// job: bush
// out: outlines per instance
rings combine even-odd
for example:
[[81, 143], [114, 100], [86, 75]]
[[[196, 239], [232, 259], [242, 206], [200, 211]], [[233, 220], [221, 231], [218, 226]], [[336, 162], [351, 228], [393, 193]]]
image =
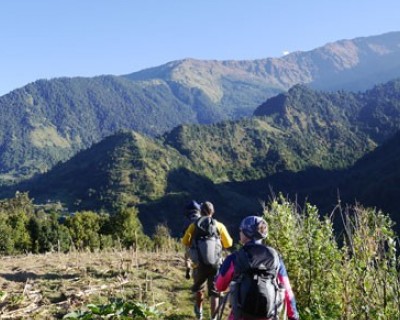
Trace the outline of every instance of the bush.
[[272, 246], [277, 248], [283, 256], [295, 294], [300, 314], [302, 319], [383, 319], [398, 318], [400, 314], [399, 307], [400, 298], [399, 285], [398, 261], [396, 255], [396, 241], [392, 227], [393, 223], [386, 215], [373, 209], [366, 209], [359, 206], [350, 207], [344, 212], [339, 208], [335, 213], [340, 215], [344, 223], [342, 235], [336, 238], [331, 217], [320, 217], [317, 208], [307, 203], [301, 212], [297, 205], [289, 202], [282, 197], [272, 201], [265, 211], [265, 218], [269, 222], [270, 232], [268, 243]]
[[167, 251], [168, 252], [172, 250], [173, 251], [178, 251], [182, 250], [182, 245], [175, 239], [171, 237], [170, 229], [164, 224], [158, 224], [155, 229], [155, 231], [152, 237], [154, 245], [155, 250]]
[[100, 237], [101, 219], [100, 215], [94, 212], [90, 211], [83, 211], [75, 214], [71, 216], [67, 217], [65, 224], [68, 228], [74, 245], [79, 249], [84, 249], [88, 248], [92, 250], [100, 248]]
[[125, 248], [130, 248], [130, 247], [146, 249], [152, 247], [151, 240], [144, 234], [142, 225], [138, 217], [138, 212], [136, 208], [132, 207], [121, 207], [116, 214], [112, 216], [111, 220], [112, 228], [114, 237], [118, 239]]

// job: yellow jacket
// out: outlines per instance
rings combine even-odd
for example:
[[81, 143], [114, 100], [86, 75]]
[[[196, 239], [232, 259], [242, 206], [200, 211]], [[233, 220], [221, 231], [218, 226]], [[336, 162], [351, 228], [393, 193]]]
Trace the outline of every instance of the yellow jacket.
[[[217, 228], [219, 232], [221, 239], [222, 246], [226, 249], [232, 246], [233, 241], [226, 228], [223, 224], [217, 221]], [[192, 243], [194, 231], [195, 231], [195, 223], [191, 223], [185, 232], [185, 233], [182, 239], [182, 242], [185, 246], [190, 247]]]

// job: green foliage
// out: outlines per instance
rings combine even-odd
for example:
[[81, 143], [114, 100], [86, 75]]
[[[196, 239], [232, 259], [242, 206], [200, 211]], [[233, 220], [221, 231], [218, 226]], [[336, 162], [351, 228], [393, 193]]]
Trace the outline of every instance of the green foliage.
[[174, 251], [178, 251], [181, 249], [182, 245], [173, 238], [172, 238], [170, 229], [164, 224], [158, 224], [155, 229], [155, 231], [152, 237], [155, 249], [158, 250], [168, 252]]
[[4, 233], [2, 233], [4, 238], [8, 237], [9, 239], [5, 239], [3, 246], [4, 253], [21, 252], [25, 252], [29, 251], [31, 246], [30, 244], [31, 240], [27, 229], [29, 218], [33, 213], [33, 205], [27, 194], [23, 193], [17, 193], [14, 199], [4, 200], [0, 202], [0, 227]]
[[[344, 291], [347, 295], [347, 304], [346, 313], [350, 313], [350, 310], [359, 310], [355, 318], [370, 317], [375, 319], [386, 318], [394, 318], [399, 316], [399, 304], [400, 300], [399, 291], [399, 275], [398, 270], [399, 264], [396, 252], [396, 238], [392, 228], [393, 224], [391, 220], [381, 212], [377, 212], [372, 209], [365, 209], [361, 207], [356, 207], [352, 213], [348, 212], [344, 212], [345, 222], [346, 246], [347, 250], [344, 257], [344, 270], [353, 270], [352, 274], [348, 273], [343, 275], [343, 281]], [[354, 288], [360, 295], [354, 296], [350, 288]]]
[[8, 222], [8, 218], [6, 213], [0, 213], [0, 253], [3, 254], [12, 254], [14, 251], [14, 247], [13, 230], [11, 226]]
[[396, 255], [396, 241], [392, 228], [392, 221], [385, 215], [372, 209], [365, 209], [359, 206], [349, 209], [346, 213], [340, 212], [346, 224], [345, 228], [344, 239], [335, 237], [332, 223], [329, 217], [320, 217], [316, 207], [306, 204], [304, 209], [300, 213], [297, 206], [281, 197], [271, 202], [264, 214], [269, 223], [270, 229], [268, 243], [277, 248], [283, 256], [295, 294], [302, 319], [385, 319], [396, 318], [400, 315], [399, 305], [400, 297], [399, 290], [399, 262]]
[[0, 253], [5, 254], [13, 254], [25, 252], [41, 253], [53, 251], [67, 251], [70, 247], [70, 241], [69, 230], [58, 221], [61, 213], [56, 211], [46, 212], [38, 206], [34, 206], [32, 200], [27, 193], [16, 193], [15, 198], [5, 199], [1, 200], [0, 205]]
[[[47, 205], [34, 206], [27, 193], [17, 193], [15, 198], [5, 199], [0, 202], [0, 254], [13, 254], [30, 252], [34, 253], [57, 252], [68, 252], [72, 247], [82, 251], [88, 249], [92, 251], [107, 248], [122, 248], [150, 249], [154, 247], [152, 240], [144, 234], [142, 225], [138, 217], [138, 210], [133, 207], [120, 206], [113, 216], [103, 212], [82, 211], [72, 214], [66, 213], [63, 207]], [[176, 243], [171, 238], [169, 243]]]
[[122, 245], [126, 248], [134, 247], [135, 248], [149, 248], [150, 244], [150, 240], [143, 232], [141, 223], [138, 218], [138, 212], [136, 208], [132, 207], [129, 208], [125, 207], [121, 207], [111, 218], [111, 224], [113, 232], [114, 237], [116, 237], [120, 240]]
[[70, 232], [71, 237], [74, 244], [78, 249], [85, 249], [87, 248], [93, 250], [100, 247], [100, 230], [104, 221], [104, 220], [108, 220], [108, 217], [102, 217], [101, 215], [91, 211], [83, 211], [67, 217], [65, 223]]
[[43, 211], [38, 211], [30, 219], [28, 226], [28, 230], [30, 234], [31, 242], [31, 251], [34, 253], [41, 253], [55, 251], [60, 251], [64, 252], [69, 250], [70, 246], [70, 236], [68, 228], [58, 222], [58, 216], [57, 212], [47, 213]]
[[119, 299], [117, 299], [107, 304], [101, 305], [92, 304], [88, 304], [86, 307], [89, 311], [78, 311], [72, 312], [64, 316], [63, 319], [82, 319], [86, 320], [93, 319], [138, 319], [136, 320], [145, 319], [156, 319], [160, 318], [160, 312], [153, 306], [148, 306], [142, 303], [126, 301]]

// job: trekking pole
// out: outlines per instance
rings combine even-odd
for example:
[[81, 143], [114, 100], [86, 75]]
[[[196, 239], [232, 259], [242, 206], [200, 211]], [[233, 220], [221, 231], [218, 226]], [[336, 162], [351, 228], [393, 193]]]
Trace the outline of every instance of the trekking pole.
[[212, 319], [213, 318], [215, 317], [213, 316], [217, 316], [217, 320], [221, 320], [222, 318], [226, 303], [228, 299], [228, 297], [230, 293], [230, 291], [226, 292], [223, 298], [221, 303], [218, 305], [217, 309], [213, 315]]

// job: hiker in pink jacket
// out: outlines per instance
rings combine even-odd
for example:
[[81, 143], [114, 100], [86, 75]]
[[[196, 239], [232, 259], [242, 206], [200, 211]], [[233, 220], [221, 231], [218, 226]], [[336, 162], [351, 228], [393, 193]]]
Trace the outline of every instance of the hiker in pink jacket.
[[[216, 289], [220, 292], [225, 292], [230, 286], [230, 299], [232, 310], [229, 320], [271, 320], [278, 319], [278, 312], [285, 306], [288, 319], [293, 320], [299, 319], [295, 298], [291, 288], [286, 269], [282, 259], [275, 249], [266, 246], [262, 244], [262, 239], [266, 238], [268, 231], [268, 226], [265, 220], [256, 216], [248, 216], [242, 220], [240, 227], [240, 242], [244, 245], [241, 249], [229, 255], [224, 261], [219, 270], [215, 283]], [[260, 285], [260, 289], [253, 287], [246, 291], [246, 287], [256, 279], [256, 286], [263, 280], [265, 285]], [[249, 295], [261, 294], [262, 299], [251, 297], [247, 300], [243, 297], [247, 293]], [[257, 292], [265, 290], [264, 295]], [[243, 276], [250, 274], [252, 276], [245, 277]], [[268, 287], [269, 285], [269, 289], [262, 289]]]

